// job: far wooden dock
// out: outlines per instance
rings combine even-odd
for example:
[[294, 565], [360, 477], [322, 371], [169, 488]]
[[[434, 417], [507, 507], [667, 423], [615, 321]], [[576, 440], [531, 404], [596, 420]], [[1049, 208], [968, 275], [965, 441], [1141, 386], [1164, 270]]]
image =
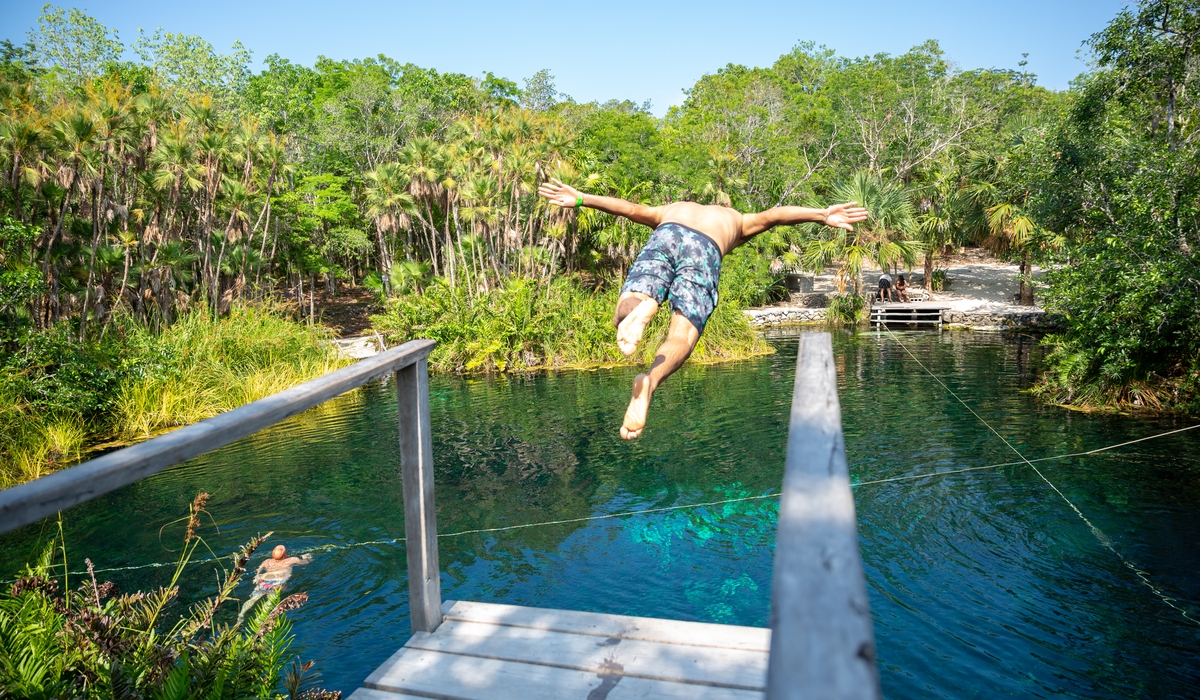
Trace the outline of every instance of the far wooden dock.
[[948, 304], [936, 302], [875, 302], [870, 308], [870, 319], [873, 327], [896, 325], [917, 325], [936, 326], [939, 330], [943, 327], [944, 319], [943, 312], [950, 309]]

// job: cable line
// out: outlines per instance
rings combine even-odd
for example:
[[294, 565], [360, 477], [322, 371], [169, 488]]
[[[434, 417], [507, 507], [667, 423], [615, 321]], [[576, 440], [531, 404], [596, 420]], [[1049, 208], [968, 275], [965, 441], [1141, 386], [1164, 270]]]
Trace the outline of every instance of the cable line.
[[[710, 506], [775, 498], [779, 496], [779, 491], [765, 494], [688, 504], [641, 509], [614, 513], [489, 528], [472, 529], [449, 533], [439, 533], [438, 538], [450, 538], [473, 534], [496, 533], [514, 530], [619, 518], [645, 514], [698, 508]], [[1200, 424], [1190, 426], [1086, 451], [1014, 462], [999, 463], [981, 466], [906, 475], [850, 483], [852, 488], [864, 486], [920, 479], [942, 477], [957, 474], [1091, 455], [1200, 428]], [[400, 545], [406, 538], [400, 537], [344, 544], [331, 544], [317, 545], [298, 552], [305, 553], [337, 551], [376, 545]], [[177, 560], [119, 567], [95, 569], [95, 573], [122, 572], [153, 568], [173, 567], [177, 565]], [[207, 557], [188, 562], [192, 565], [215, 562], [218, 558]], [[70, 575], [81, 575], [87, 572], [80, 571]]]
[[[1126, 567], [1164, 603], [1177, 611], [1186, 619], [1196, 625], [1200, 625], [1200, 621], [1193, 619], [1186, 610], [1174, 604], [1174, 599], [1161, 592], [1149, 579], [1147, 574], [1133, 565], [1118, 551], [1106, 535], [1090, 521], [1074, 503], [1029, 460], [999, 432], [926, 367], [895, 334], [892, 330], [884, 325], [884, 329], [901, 348], [932, 378], [1019, 457], [1022, 463], [1028, 465], [1054, 492], [1058, 494], [1088, 527], [1099, 542], [1119, 559], [1122, 564]], [[1141, 440], [1135, 440], [1124, 444], [1131, 444]], [[1098, 452], [1104, 450], [1096, 450], [1086, 454]]]

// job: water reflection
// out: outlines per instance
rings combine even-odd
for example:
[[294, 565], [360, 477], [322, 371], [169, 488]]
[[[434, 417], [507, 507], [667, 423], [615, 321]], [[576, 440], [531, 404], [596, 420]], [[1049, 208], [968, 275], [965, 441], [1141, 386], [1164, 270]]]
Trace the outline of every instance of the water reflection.
[[[1028, 467], [1015, 466], [930, 479], [862, 486], [855, 492], [885, 692], [890, 698], [1065, 694], [1084, 697], [1185, 696], [1198, 678], [1197, 632], [1141, 585]], [[439, 529], [447, 533], [764, 494], [780, 486], [796, 346], [795, 337], [776, 333], [777, 355], [751, 362], [682, 369], [657, 394], [646, 434], [630, 445], [615, 434], [636, 369], [484, 379], [434, 377], [431, 390]], [[221, 529], [205, 535], [220, 553], [269, 529], [295, 553], [320, 548], [326, 551], [293, 575], [289, 588], [310, 592], [310, 604], [295, 613], [298, 652], [318, 660], [329, 686], [349, 691], [409, 637], [395, 405], [390, 386], [377, 386], [67, 513], [68, 549], [104, 568], [168, 560], [180, 533], [157, 529], [178, 516], [198, 490], [208, 491]], [[445, 597], [751, 625], [767, 624], [776, 503], [768, 499], [610, 519], [444, 538], [440, 543]], [[865, 480], [1012, 461], [1012, 453], [909, 358], [888, 335], [837, 333], [835, 351], [852, 477]], [[1195, 575], [1200, 527], [1193, 514], [1200, 503], [1199, 435], [1192, 433], [1136, 445], [1129, 450], [1047, 463], [1043, 470], [1157, 585], [1191, 609], [1200, 609], [1200, 579]], [[949, 332], [900, 334], [900, 341], [1029, 458], [1076, 452], [1183, 426], [1179, 421], [1084, 415], [1038, 405], [1022, 392], [1035, 377], [1040, 351], [1029, 337]], [[4, 537], [0, 565], [11, 573], [32, 550], [46, 523]], [[162, 572], [144, 569], [110, 574], [122, 588], [162, 582]], [[198, 597], [212, 584], [211, 564], [190, 569], [184, 595]]]

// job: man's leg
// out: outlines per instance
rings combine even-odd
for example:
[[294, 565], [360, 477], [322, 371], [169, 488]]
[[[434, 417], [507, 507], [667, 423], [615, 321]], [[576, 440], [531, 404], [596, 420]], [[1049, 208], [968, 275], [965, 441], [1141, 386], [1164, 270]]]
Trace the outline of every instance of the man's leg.
[[263, 597], [264, 593], [256, 590], [240, 610], [237, 619], [237, 624], [240, 624], [243, 620], [245, 616], [258, 600]]
[[689, 356], [697, 343], [700, 335], [695, 326], [679, 313], [672, 313], [667, 338], [659, 348], [654, 361], [648, 373], [639, 375], [634, 379], [632, 397], [620, 431], [622, 438], [629, 439], [637, 438], [644, 428], [652, 394], [661, 382], [680, 367]]
[[617, 326], [617, 345], [626, 357], [632, 355], [640, 341], [648, 324], [658, 309], [659, 303], [646, 294], [633, 291], [625, 291], [619, 298], [613, 324]]

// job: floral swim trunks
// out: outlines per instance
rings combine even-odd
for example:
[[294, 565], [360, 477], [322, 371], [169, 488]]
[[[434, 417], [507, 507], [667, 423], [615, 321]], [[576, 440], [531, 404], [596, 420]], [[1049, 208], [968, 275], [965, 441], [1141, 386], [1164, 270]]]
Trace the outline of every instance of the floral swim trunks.
[[632, 266], [621, 292], [640, 292], [654, 299], [660, 304], [669, 297], [672, 310], [682, 314], [701, 334], [718, 301], [718, 286], [722, 254], [716, 243], [703, 233], [677, 223], [664, 223], [656, 229]]

